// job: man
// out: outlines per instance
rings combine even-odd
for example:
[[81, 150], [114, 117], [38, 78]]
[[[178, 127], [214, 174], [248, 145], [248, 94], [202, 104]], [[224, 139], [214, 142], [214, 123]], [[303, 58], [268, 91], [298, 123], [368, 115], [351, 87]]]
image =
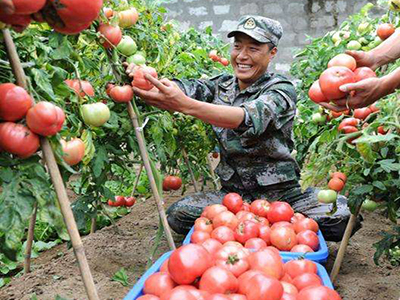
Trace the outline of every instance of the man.
[[[391, 73], [379, 78], [369, 78], [356, 83], [346, 84], [339, 88], [344, 92], [356, 91], [351, 97], [350, 93], [347, 99], [335, 100], [335, 105], [327, 103], [319, 103], [323, 106], [334, 111], [342, 111], [351, 108], [358, 108], [365, 107], [373, 103], [383, 97], [394, 92], [395, 90], [400, 88], [400, 68], [398, 68]], [[357, 62], [357, 66], [367, 66], [374, 70], [384, 65], [394, 61], [400, 57], [400, 30], [396, 30], [392, 35], [377, 47], [368, 52], [358, 51], [346, 51], [346, 53], [354, 57]]]
[[[229, 33], [227, 37], [234, 37], [231, 59], [234, 75], [224, 74], [214, 77], [209, 80], [173, 80], [163, 79], [159, 81], [150, 76], [145, 77], [155, 85], [155, 89], [146, 91], [134, 88], [134, 92], [147, 103], [159, 108], [191, 115], [213, 125], [220, 145], [221, 159], [216, 171], [221, 180], [222, 190], [190, 195], [173, 204], [167, 211], [169, 223], [173, 230], [183, 234], [189, 231], [195, 220], [206, 206], [221, 202], [224, 195], [229, 192], [237, 192], [247, 200], [253, 201], [260, 198], [285, 201], [291, 204], [295, 211], [301, 212], [318, 221], [326, 239], [337, 241], [341, 239], [350, 215], [345, 197], [339, 197], [337, 212], [331, 216], [326, 215], [331, 210], [329, 205], [318, 204], [315, 190], [309, 189], [302, 194], [299, 183], [299, 167], [291, 155], [294, 145], [292, 138], [292, 126], [296, 111], [296, 93], [293, 84], [285, 77], [267, 72], [269, 63], [276, 56], [278, 43], [283, 33], [280, 23], [274, 20], [258, 16], [245, 16], [240, 19], [236, 30]], [[131, 71], [133, 66], [129, 66], [127, 72]]]

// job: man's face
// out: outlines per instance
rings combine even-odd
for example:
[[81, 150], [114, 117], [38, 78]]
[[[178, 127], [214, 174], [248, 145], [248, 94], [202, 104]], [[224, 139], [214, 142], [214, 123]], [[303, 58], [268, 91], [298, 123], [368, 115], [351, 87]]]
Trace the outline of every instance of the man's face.
[[240, 89], [243, 90], [252, 84], [266, 72], [270, 61], [275, 55], [277, 51], [276, 47], [270, 50], [268, 44], [260, 43], [244, 33], [237, 33], [234, 38], [235, 39], [231, 53], [231, 61], [235, 74], [238, 79]]

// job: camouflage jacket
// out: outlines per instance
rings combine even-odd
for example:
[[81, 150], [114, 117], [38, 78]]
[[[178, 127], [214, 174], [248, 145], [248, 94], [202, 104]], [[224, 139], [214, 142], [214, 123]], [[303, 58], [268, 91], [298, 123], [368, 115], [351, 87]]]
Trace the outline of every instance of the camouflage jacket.
[[266, 73], [253, 84], [241, 92], [236, 79], [233, 75], [222, 74], [207, 80], [174, 80], [184, 92], [188, 96], [195, 99], [219, 105], [243, 107], [245, 114], [245, 119], [237, 129], [229, 129], [213, 126], [219, 142], [221, 151], [221, 160], [216, 171], [220, 177], [223, 188], [230, 191], [252, 191], [285, 188], [285, 183], [297, 183], [299, 176], [299, 169], [297, 163], [291, 156], [294, 145], [292, 135], [292, 126], [296, 111], [296, 93], [293, 84], [283, 76]]

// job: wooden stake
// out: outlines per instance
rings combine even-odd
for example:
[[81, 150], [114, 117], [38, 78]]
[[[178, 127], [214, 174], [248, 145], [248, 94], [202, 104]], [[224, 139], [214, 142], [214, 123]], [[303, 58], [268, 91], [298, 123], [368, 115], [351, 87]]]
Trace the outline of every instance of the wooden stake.
[[[88, 263], [76, 223], [74, 217], [63, 181], [50, 144], [48, 140], [43, 136], [40, 140], [41, 147], [46, 164], [54, 187], [67, 230], [71, 240], [75, 255], [77, 259], [82, 278], [89, 300], [99, 300], [99, 298]], [[14, 42], [8, 29], [3, 29], [4, 38], [9, 59], [18, 85], [27, 90], [27, 87], [25, 74], [18, 56]]]
[[144, 139], [142, 135], [142, 130], [140, 127], [138, 119], [131, 102], [127, 103], [128, 112], [132, 122], [134, 128], [144, 166], [148, 176], [150, 183], [151, 188], [156, 202], [157, 207], [166, 235], [167, 241], [171, 250], [177, 249], [176, 248], [164, 209], [163, 204], [162, 196], [159, 194], [151, 167]]
[[143, 163], [141, 163], [140, 166], [139, 170], [137, 174], [137, 176], [135, 180], [135, 181], [130, 197], [134, 197], [133, 196], [136, 190], [137, 186], [139, 182], [140, 176], [142, 172], [143, 168]]
[[190, 162], [186, 151], [184, 147], [182, 145], [182, 152], [184, 159], [189, 171], [191, 177], [195, 192], [198, 192], [198, 190], [194, 174], [190, 165]]
[[213, 182], [217, 190], [220, 190], [221, 188], [219, 184], [218, 180], [215, 174], [214, 170], [212, 166], [212, 162], [210, 158], [210, 156], [208, 153], [207, 156], [206, 156], [210, 172]]
[[330, 276], [330, 278], [333, 284], [335, 283], [338, 274], [344, 257], [349, 240], [355, 224], [356, 224], [358, 214], [359, 214], [361, 206], [356, 209], [355, 214], [351, 214], [350, 218], [347, 225], [336, 257]]
[[26, 248], [25, 252], [24, 269], [24, 274], [30, 273], [31, 257], [32, 248], [34, 236], [34, 230], [36, 221], [37, 211], [37, 202], [35, 202], [34, 207], [33, 213], [30, 220], [28, 232]]

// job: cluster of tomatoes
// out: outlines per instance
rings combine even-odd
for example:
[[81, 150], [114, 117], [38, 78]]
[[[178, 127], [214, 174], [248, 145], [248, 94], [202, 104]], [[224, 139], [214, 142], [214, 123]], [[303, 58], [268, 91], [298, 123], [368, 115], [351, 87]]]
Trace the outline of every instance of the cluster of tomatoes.
[[148, 277], [144, 284], [143, 295], [137, 300], [271, 300], [313, 300], [317, 299], [332, 300], [340, 300], [341, 298], [337, 292], [325, 286], [317, 273], [317, 264], [307, 259], [292, 260], [284, 263], [278, 252], [275, 248], [269, 247], [256, 251], [251, 251], [234, 242], [228, 242], [222, 245], [212, 247], [193, 244], [185, 245], [173, 251], [170, 257], [162, 265], [159, 271]]
[[[254, 249], [259, 250], [271, 246], [281, 251], [299, 252], [304, 253], [317, 251], [320, 247], [317, 233], [319, 229], [317, 222], [299, 213], [295, 213], [289, 203], [277, 201], [271, 203], [266, 200], [259, 199], [254, 201], [250, 204], [243, 201], [240, 195], [235, 193], [229, 193], [223, 199], [222, 204], [217, 204], [211, 205], [205, 208], [200, 218], [195, 221], [194, 231], [191, 237], [191, 242], [202, 245], [206, 247], [210, 244], [219, 246], [229, 242], [235, 243], [248, 249]], [[233, 261], [232, 267], [236, 265]]]
[[229, 61], [227, 58], [221, 57], [218, 55], [218, 51], [216, 50], [211, 50], [209, 53], [209, 58], [215, 62], [219, 62], [220, 63], [224, 66], [228, 66], [230, 62]]
[[41, 22], [46, 22], [58, 32], [65, 34], [76, 34], [89, 27], [98, 16], [101, 10], [103, 4], [103, 0], [24, 0], [12, 0], [15, 10], [13, 14], [7, 14], [4, 12], [0, 12], [0, 22], [10, 25], [17, 31], [23, 31], [32, 21]]
[[118, 207], [124, 206], [125, 207], [130, 207], [134, 205], [136, 201], [137, 200], [133, 197], [115, 196], [114, 201], [110, 199], [107, 202], [109, 206]]
[[328, 183], [328, 187], [329, 189], [324, 190], [320, 190], [317, 195], [317, 198], [320, 203], [328, 204], [336, 202], [338, 193], [343, 190], [347, 180], [347, 176], [344, 173], [340, 172], [335, 172], [331, 174], [331, 178]]

